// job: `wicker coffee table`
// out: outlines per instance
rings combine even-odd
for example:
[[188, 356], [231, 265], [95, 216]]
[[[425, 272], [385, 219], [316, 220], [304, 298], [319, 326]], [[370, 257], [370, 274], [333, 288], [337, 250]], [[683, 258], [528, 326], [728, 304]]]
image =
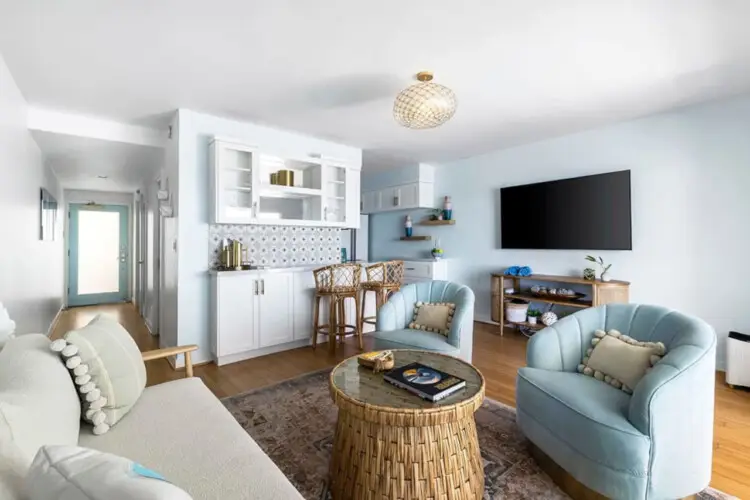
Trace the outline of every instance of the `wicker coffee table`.
[[330, 376], [330, 390], [339, 412], [330, 468], [329, 489], [334, 499], [404, 499], [479, 499], [483, 495], [484, 477], [474, 418], [474, 413], [483, 402], [485, 386], [483, 376], [471, 365], [456, 358], [431, 352], [408, 350], [393, 350], [397, 367], [413, 362], [419, 362], [467, 380], [467, 387], [436, 403], [426, 401], [384, 381], [382, 375], [358, 365], [356, 357], [349, 358], [335, 367]]

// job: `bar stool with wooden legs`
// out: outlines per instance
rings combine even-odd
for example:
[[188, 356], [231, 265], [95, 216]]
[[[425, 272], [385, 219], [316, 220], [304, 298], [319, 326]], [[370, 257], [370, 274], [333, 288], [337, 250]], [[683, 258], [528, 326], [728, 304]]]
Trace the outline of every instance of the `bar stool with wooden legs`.
[[361, 284], [362, 295], [361, 304], [361, 308], [359, 311], [359, 327], [362, 331], [365, 324], [376, 325], [376, 316], [364, 317], [365, 312], [367, 292], [375, 292], [376, 312], [387, 301], [390, 294], [400, 289], [404, 273], [404, 262], [400, 260], [394, 260], [377, 263], [366, 267], [367, 281]]
[[[329, 350], [334, 351], [337, 338], [343, 341], [343, 336], [354, 333], [358, 338], [359, 350], [363, 349], [362, 331], [357, 317], [359, 309], [359, 294], [362, 269], [360, 264], [347, 263], [327, 266], [313, 271], [316, 287], [314, 310], [312, 348], [316, 349], [318, 333], [328, 335], [329, 339]], [[329, 297], [329, 319], [327, 324], [319, 325], [319, 313], [321, 298]], [[346, 298], [354, 299], [355, 306], [355, 317], [352, 324], [346, 324], [345, 303]]]

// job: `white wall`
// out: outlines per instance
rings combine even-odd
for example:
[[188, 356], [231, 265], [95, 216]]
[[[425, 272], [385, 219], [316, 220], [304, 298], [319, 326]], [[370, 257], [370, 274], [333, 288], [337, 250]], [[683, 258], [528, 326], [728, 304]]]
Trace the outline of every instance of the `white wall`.
[[160, 347], [172, 347], [178, 345], [178, 215], [179, 189], [180, 183], [179, 168], [179, 146], [180, 120], [179, 113], [175, 112], [171, 122], [172, 136], [165, 147], [165, 161], [163, 173], [161, 177], [161, 189], [168, 190], [175, 216], [170, 218], [159, 217], [159, 232], [161, 240], [161, 253], [159, 303], [159, 337]]
[[[41, 152], [27, 130], [26, 121], [27, 105], [0, 55], [0, 300], [7, 308], [11, 317], [17, 324], [17, 333], [41, 332], [46, 333], [62, 304], [64, 284], [64, 258], [62, 233], [64, 208], [63, 194], [55, 175], [44, 165]], [[56, 197], [60, 207], [60, 222], [55, 241], [40, 241], [39, 236], [40, 215], [39, 211], [40, 187], [45, 188]]]
[[[512, 265], [530, 265], [536, 273], [580, 275], [587, 263], [583, 259], [587, 251], [500, 250], [498, 246], [500, 222], [498, 203], [500, 187], [627, 169], [632, 170], [633, 251], [597, 252], [612, 264], [612, 277], [632, 282], [631, 302], [665, 305], [700, 317], [712, 324], [719, 336], [719, 366], [724, 366], [724, 340], [729, 330], [750, 331], [748, 307], [750, 223], [750, 97], [691, 108], [502, 151], [440, 166], [436, 174], [436, 205], [443, 195], [452, 195], [456, 225], [442, 228], [420, 227], [420, 231], [440, 237], [450, 264], [452, 279], [470, 285], [476, 293], [476, 317], [490, 318], [490, 273]], [[394, 257], [393, 240], [401, 234], [404, 213], [377, 215], [371, 218], [373, 258]], [[416, 252], [415, 247], [400, 246], [402, 251]]]
[[200, 348], [195, 357], [198, 362], [210, 359], [209, 324], [209, 281], [206, 251], [208, 247], [209, 213], [209, 181], [208, 148], [209, 140], [214, 136], [233, 138], [258, 147], [273, 154], [303, 156], [316, 153], [346, 160], [355, 165], [361, 165], [362, 159], [361, 149], [267, 127], [215, 117], [181, 109], [179, 113], [179, 186], [177, 212], [179, 243], [179, 281], [178, 306], [179, 344], [197, 343]]

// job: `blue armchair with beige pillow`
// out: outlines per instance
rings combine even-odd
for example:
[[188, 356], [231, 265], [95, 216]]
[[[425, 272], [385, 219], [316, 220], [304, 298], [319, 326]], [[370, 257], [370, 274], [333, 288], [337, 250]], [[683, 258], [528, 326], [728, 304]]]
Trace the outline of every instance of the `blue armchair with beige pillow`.
[[616, 499], [671, 499], [691, 496], [709, 485], [711, 474], [714, 401], [716, 335], [711, 327], [702, 320], [658, 306], [626, 304], [611, 304], [578, 312], [537, 333], [528, 343], [526, 367], [519, 369], [516, 392], [518, 425], [531, 442], [535, 452], [542, 461], [551, 460], [577, 481], [597, 493]]
[[474, 292], [467, 286], [445, 281], [430, 281], [406, 285], [390, 296], [388, 300], [377, 312], [376, 330], [373, 334], [376, 349], [417, 349], [434, 351], [459, 357], [470, 362], [472, 357], [474, 298]]

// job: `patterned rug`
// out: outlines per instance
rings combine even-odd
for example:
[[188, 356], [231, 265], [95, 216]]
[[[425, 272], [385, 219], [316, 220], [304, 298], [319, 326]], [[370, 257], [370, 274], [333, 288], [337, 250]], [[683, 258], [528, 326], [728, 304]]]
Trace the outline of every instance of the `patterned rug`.
[[[326, 480], [337, 415], [337, 409], [330, 399], [328, 388], [329, 369], [307, 374], [285, 382], [221, 400], [239, 423], [277, 465], [307, 500], [319, 500], [326, 497]], [[552, 500], [568, 498], [536, 464], [527, 451], [525, 439], [515, 425], [515, 409], [487, 398], [475, 415], [485, 474], [485, 488], [484, 499], [545, 499]], [[709, 488], [698, 496], [705, 500], [727, 500], [735, 498]]]

